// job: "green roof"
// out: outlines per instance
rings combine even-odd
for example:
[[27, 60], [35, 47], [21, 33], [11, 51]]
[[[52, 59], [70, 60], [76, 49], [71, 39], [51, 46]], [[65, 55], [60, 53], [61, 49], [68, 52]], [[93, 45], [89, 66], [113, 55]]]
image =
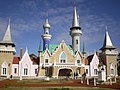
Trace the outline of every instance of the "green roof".
[[49, 52], [52, 54], [56, 49], [57, 47], [58, 49], [58, 45], [56, 44], [50, 44], [49, 47]]
[[[49, 51], [52, 55], [53, 53], [56, 49], [57, 49], [59, 45], [57, 44], [50, 44], [49, 47]], [[73, 50], [71, 45], [67, 45], [72, 54], [73, 54]]]
[[42, 49], [42, 45], [40, 41], [39, 50], [40, 51], [42, 51], [43, 47]]

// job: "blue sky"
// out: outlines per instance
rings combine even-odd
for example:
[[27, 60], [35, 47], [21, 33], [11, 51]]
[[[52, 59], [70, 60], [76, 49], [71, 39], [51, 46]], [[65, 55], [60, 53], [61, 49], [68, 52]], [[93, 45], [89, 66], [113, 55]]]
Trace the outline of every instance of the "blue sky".
[[[71, 44], [71, 38], [69, 34], [70, 28], [72, 24], [73, 7], [74, 1], [75, 0], [0, 0], [0, 39], [1, 41], [3, 37], [7, 27], [9, 17], [11, 20], [11, 28], [12, 38], [14, 42], [16, 45], [17, 54], [19, 54], [19, 49], [22, 48], [25, 50], [26, 46], [27, 47], [30, 54], [32, 53], [39, 54], [37, 53], [43, 30], [43, 24], [45, 20], [47, 12], [48, 14], [49, 20], [51, 27], [50, 34], [51, 32], [52, 38], [50, 43], [59, 44], [64, 39], [67, 44]], [[108, 26], [108, 30], [113, 43], [115, 47], [117, 47], [119, 51], [120, 49], [120, 9], [120, 0], [76, 0], [77, 10], [77, 11], [80, 16], [80, 25], [82, 29], [83, 34], [81, 38], [81, 44], [82, 44], [84, 40], [85, 44], [86, 50], [89, 53], [96, 51], [94, 50], [99, 50], [102, 46], [104, 38], [105, 28], [106, 24]]]

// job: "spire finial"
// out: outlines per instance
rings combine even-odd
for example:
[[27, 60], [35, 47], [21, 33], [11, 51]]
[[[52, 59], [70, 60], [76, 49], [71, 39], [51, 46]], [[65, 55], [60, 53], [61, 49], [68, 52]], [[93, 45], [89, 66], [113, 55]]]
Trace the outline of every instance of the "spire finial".
[[76, 0], [74, 0], [74, 7], [76, 7]]
[[48, 19], [48, 13], [46, 13], [46, 17], [45, 22], [43, 26], [45, 28], [50, 28], [50, 25]]
[[48, 18], [48, 11], [46, 14], [46, 18]]
[[10, 25], [10, 19], [9, 17], [9, 21], [8, 25]]
[[105, 30], [107, 31], [108, 27], [106, 24]]
[[28, 52], [28, 49], [26, 45], [26, 52]]

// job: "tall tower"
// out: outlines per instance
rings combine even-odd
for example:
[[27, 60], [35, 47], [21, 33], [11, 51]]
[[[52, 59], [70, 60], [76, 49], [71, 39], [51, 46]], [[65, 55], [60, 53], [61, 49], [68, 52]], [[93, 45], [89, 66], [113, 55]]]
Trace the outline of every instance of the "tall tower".
[[13, 58], [16, 52], [15, 47], [15, 45], [12, 41], [11, 37], [10, 24], [10, 19], [9, 21], [9, 25], [8, 23], [7, 29], [2, 41], [0, 43], [0, 74], [1, 76], [5, 76], [9, 77], [10, 74], [11, 76], [12, 64]]
[[117, 75], [117, 66], [116, 68], [117, 62], [117, 56], [118, 52], [114, 49], [116, 49], [113, 45], [107, 30], [107, 26], [106, 29], [106, 31], [103, 45], [101, 49], [99, 49], [103, 51], [100, 53], [100, 56], [106, 65], [106, 69], [107, 73], [106, 71], [107, 76], [113, 75]]
[[78, 49], [79, 52], [80, 48], [80, 37], [82, 34], [81, 28], [79, 24], [79, 16], [77, 14], [76, 5], [74, 5], [73, 19], [72, 23], [72, 27], [70, 29], [70, 34], [72, 38], [72, 44], [73, 50], [75, 53]]
[[47, 49], [45, 48], [49, 48], [49, 44], [51, 37], [50, 33], [49, 35], [50, 25], [48, 21], [48, 19], [47, 17], [43, 26], [44, 30], [44, 34], [42, 35], [43, 43], [43, 51]]

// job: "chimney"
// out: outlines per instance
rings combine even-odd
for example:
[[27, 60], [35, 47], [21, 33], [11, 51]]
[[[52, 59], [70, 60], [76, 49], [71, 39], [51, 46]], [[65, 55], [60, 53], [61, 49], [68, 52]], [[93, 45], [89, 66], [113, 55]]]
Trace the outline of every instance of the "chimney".
[[21, 47], [20, 49], [20, 61], [22, 58], [22, 53], [23, 49]]

